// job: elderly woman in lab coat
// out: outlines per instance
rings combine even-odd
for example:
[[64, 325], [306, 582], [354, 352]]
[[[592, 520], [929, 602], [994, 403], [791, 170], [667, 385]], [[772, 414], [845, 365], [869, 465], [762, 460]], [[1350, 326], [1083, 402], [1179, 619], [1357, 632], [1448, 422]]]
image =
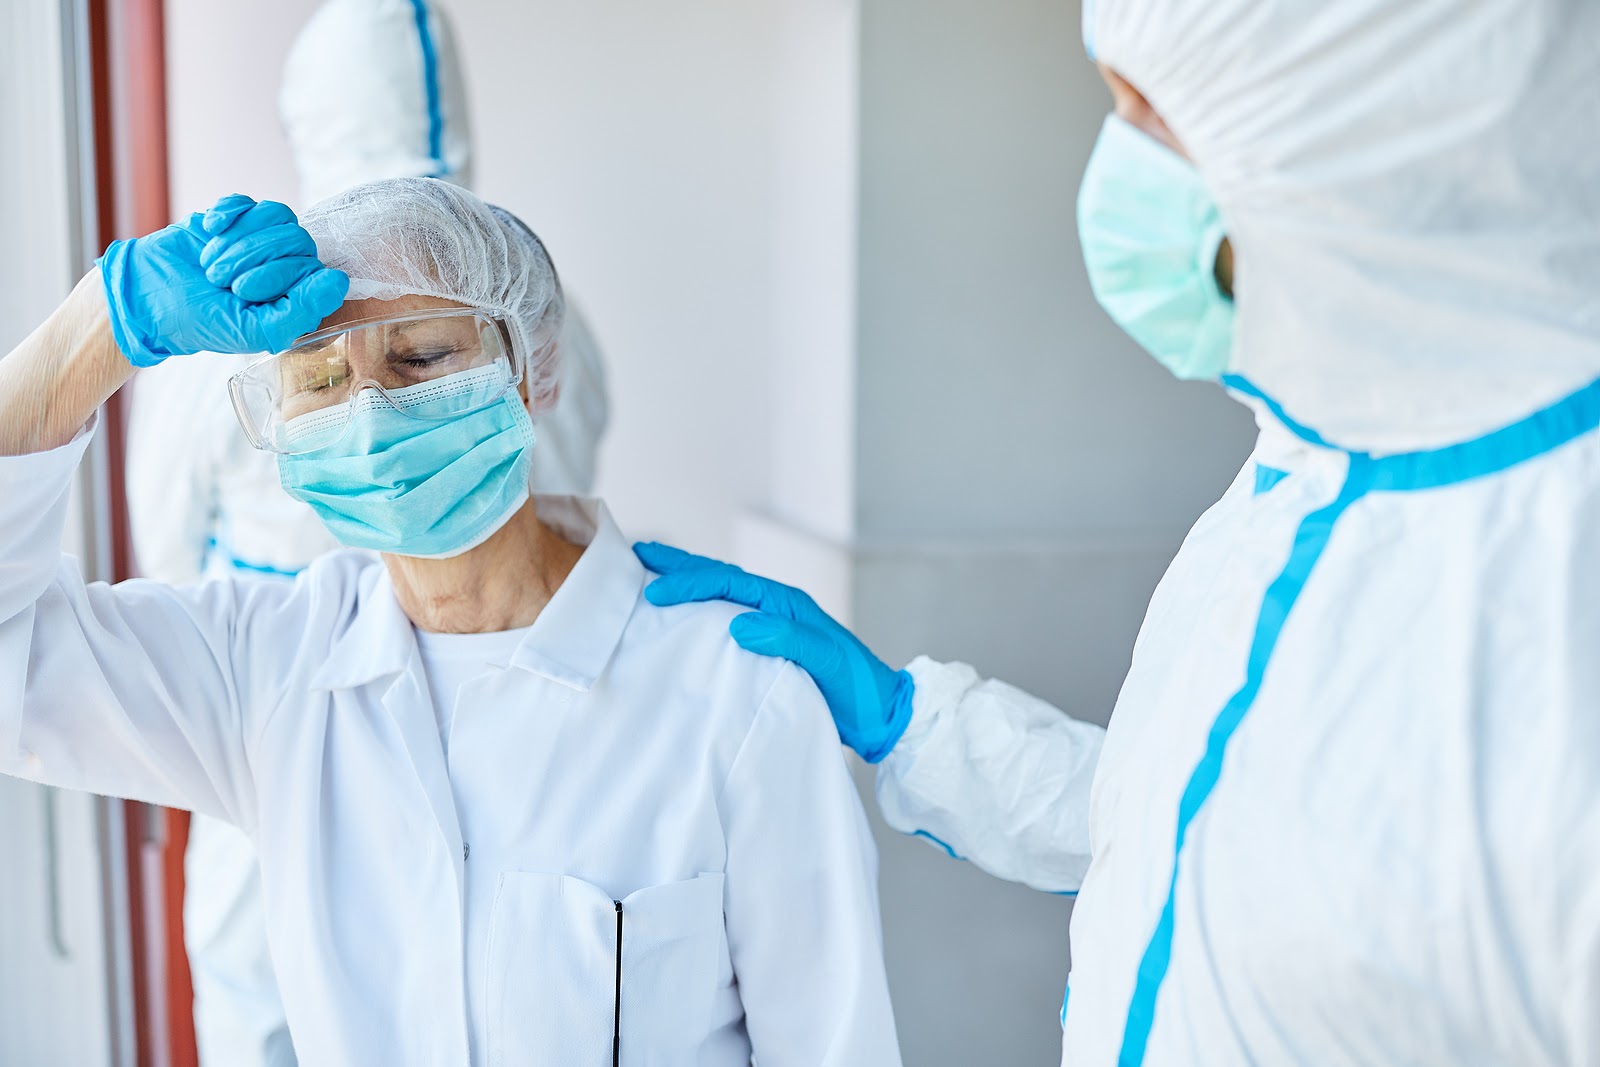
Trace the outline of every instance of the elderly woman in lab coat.
[[[726, 636], [731, 607], [650, 608], [641, 598], [647, 575], [601, 503], [528, 495], [531, 417], [552, 405], [563, 304], [559, 281], [540, 241], [514, 217], [445, 182], [417, 177], [361, 185], [310, 210], [303, 229], [285, 207], [237, 196], [149, 237], [115, 244], [58, 311], [0, 365], [0, 773], [195, 810], [241, 825], [259, 847], [270, 940], [296, 1047], [304, 1064], [552, 1063], [893, 1064], [899, 1061], [881, 954], [873, 850], [824, 703], [802, 671], [741, 652]], [[104, 400], [143, 366], [197, 351], [275, 351], [231, 379], [231, 399], [253, 444], [276, 454], [284, 487], [313, 507], [343, 545], [292, 584], [232, 577], [182, 589], [146, 582], [89, 586], [59, 548], [71, 481]]]

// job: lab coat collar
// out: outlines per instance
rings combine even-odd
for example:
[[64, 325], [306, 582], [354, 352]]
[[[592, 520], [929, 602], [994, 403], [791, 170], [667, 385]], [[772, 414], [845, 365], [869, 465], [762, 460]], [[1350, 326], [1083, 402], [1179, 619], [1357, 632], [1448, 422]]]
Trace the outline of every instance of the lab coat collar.
[[[604, 672], [639, 601], [646, 573], [602, 502], [572, 497], [539, 496], [534, 499], [540, 519], [575, 544], [586, 545], [583, 555], [514, 652], [510, 665], [586, 693]], [[355, 614], [345, 632], [334, 640], [327, 659], [312, 677], [312, 688], [332, 690], [357, 687], [402, 672], [418, 654], [413, 626], [398, 602], [386, 568], [377, 562], [361, 575]]]
[[637, 606], [647, 574], [601, 501], [571, 497], [536, 496], [536, 506], [541, 520], [574, 543], [588, 547], [513, 655], [510, 664], [585, 693], [596, 684], [610, 661]]

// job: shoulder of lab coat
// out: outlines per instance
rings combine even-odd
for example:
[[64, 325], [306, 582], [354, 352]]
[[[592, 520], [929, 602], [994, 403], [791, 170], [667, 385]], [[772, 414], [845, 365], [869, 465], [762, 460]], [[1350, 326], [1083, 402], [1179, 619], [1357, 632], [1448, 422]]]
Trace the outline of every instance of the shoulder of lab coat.
[[877, 857], [860, 799], [849, 776], [832, 719], [812, 680], [791, 664], [782, 663], [726, 778], [721, 806], [728, 843], [726, 920], [730, 947], [756, 1060], [766, 1067], [786, 1065], [893, 1065], [901, 1062], [885, 970], [877, 889]]

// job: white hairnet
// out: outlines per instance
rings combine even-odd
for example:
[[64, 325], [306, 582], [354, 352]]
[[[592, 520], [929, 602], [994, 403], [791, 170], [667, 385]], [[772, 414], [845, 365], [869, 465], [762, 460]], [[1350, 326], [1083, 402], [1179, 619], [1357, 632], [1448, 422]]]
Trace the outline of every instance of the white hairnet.
[[1090, 0], [1084, 15], [1089, 51], [1145, 94], [1195, 160], [1217, 200], [1237, 248], [1238, 323], [1233, 365], [1297, 418], [1343, 446], [1393, 452], [1456, 441], [1510, 422], [1600, 376], [1600, 4], [1592, 0], [1403, 0]]
[[292, 45], [285, 64], [278, 106], [301, 179], [303, 204], [312, 204], [358, 183], [394, 176], [430, 176], [470, 185], [471, 143], [466, 94], [448, 20], [442, 10], [424, 0], [328, 0], [313, 13]]
[[433, 178], [392, 178], [359, 185], [312, 206], [301, 218], [325, 265], [347, 272], [352, 280], [348, 299], [392, 299], [405, 295], [432, 296], [507, 314], [511, 324], [514, 344], [524, 359], [531, 410], [537, 415], [550, 408], [557, 397], [558, 347], [566, 307], [558, 276], [540, 240], [519, 219], [462, 188]]

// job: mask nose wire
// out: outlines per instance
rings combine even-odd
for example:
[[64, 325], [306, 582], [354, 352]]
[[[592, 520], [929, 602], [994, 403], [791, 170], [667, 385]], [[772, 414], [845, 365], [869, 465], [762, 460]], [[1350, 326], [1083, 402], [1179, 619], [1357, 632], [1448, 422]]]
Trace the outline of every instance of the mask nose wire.
[[365, 378], [352, 385], [346, 405], [347, 420], [352, 418], [359, 409], [364, 394], [370, 391], [374, 392], [390, 407], [401, 414], [414, 419], [419, 418], [407, 410], [405, 406], [394, 399], [389, 390], [376, 380], [369, 378]]

